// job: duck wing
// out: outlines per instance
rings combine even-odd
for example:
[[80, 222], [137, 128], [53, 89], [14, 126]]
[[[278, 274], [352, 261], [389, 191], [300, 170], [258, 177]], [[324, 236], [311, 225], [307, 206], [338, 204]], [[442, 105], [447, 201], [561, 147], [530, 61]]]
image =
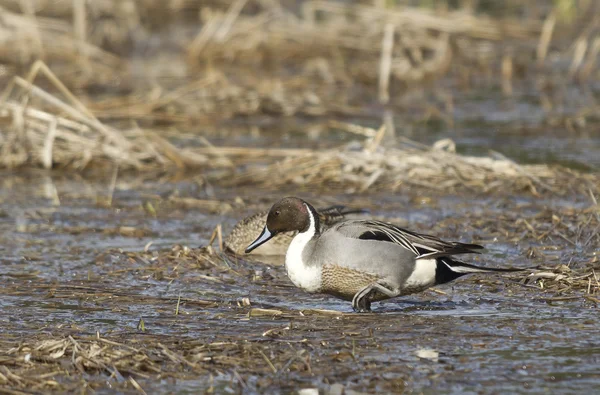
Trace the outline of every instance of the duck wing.
[[475, 244], [469, 244], [457, 242], [448, 242], [433, 236], [410, 231], [392, 224], [380, 221], [372, 220], [348, 220], [334, 225], [335, 230], [347, 237], [365, 240], [373, 240], [397, 244], [414, 253], [418, 259], [425, 258], [435, 258], [453, 255], [469, 253], [477, 253], [485, 247]]
[[344, 219], [346, 215], [355, 214], [364, 214], [368, 212], [368, 210], [362, 209], [356, 209], [347, 207], [343, 205], [336, 205], [320, 209], [317, 210], [321, 224], [330, 225], [340, 221]]

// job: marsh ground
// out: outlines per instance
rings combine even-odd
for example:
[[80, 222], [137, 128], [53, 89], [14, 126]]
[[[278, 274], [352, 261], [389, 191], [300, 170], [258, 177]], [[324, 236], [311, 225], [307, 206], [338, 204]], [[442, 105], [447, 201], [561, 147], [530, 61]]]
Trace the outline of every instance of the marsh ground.
[[[213, 212], [182, 205], [172, 197], [207, 200], [194, 181], [143, 181], [125, 178], [117, 182], [110, 207], [106, 203], [106, 183], [35, 172], [16, 175], [3, 174], [2, 211], [2, 325], [1, 336], [3, 388], [26, 391], [66, 390], [137, 391], [129, 377], [148, 393], [239, 392], [284, 392], [305, 388], [338, 391], [341, 384], [347, 391], [370, 392], [574, 392], [595, 388], [598, 382], [598, 282], [598, 237], [588, 230], [568, 229], [598, 213], [591, 202], [508, 196], [502, 198], [447, 196], [409, 190], [400, 195], [312, 196], [322, 206], [336, 202], [370, 208], [372, 214], [445, 237], [483, 243], [489, 250], [472, 261], [493, 266], [537, 267], [541, 270], [510, 276], [472, 276], [436, 290], [377, 304], [373, 314], [352, 314], [349, 304], [327, 296], [306, 294], [292, 286], [278, 260], [246, 259], [219, 252], [216, 241], [212, 250], [204, 248], [215, 226], [221, 223], [225, 233], [244, 214], [266, 207], [280, 193], [251, 190], [214, 190], [220, 204]], [[537, 239], [547, 229], [548, 237]]]
[[[0, 83], [6, 86], [0, 106], [0, 393], [285, 393], [314, 388], [323, 393], [588, 393], [600, 386], [599, 310], [600, 296], [600, 162], [598, 53], [597, 2], [550, 1], [464, 2], [376, 2], [223, 0], [170, 2], [101, 0], [92, 2], [0, 0]], [[520, 274], [490, 277], [472, 276], [434, 290], [377, 304], [372, 314], [353, 314], [349, 304], [323, 295], [309, 295], [291, 286], [279, 259], [237, 257], [220, 251], [217, 239], [207, 246], [216, 226], [225, 233], [244, 216], [266, 208], [283, 195], [298, 195], [320, 206], [339, 204], [368, 209], [371, 215], [444, 238], [484, 244], [487, 253], [469, 259], [481, 265], [529, 268]]]

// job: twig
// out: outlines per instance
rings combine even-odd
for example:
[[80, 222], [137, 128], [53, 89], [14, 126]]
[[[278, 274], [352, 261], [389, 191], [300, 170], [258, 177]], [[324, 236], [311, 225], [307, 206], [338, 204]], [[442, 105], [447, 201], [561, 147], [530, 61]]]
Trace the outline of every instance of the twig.
[[179, 313], [179, 310], [181, 298], [181, 294], [179, 294], [176, 307], [175, 313], [176, 317]]
[[540, 67], [545, 61], [551, 40], [555, 25], [556, 21], [556, 17], [555, 12], [551, 12], [548, 16], [544, 22], [540, 36], [536, 52], [537, 56], [537, 62]]
[[109, 196], [108, 203], [108, 207], [112, 207], [114, 192], [116, 188], [116, 184], [118, 176], [119, 168], [118, 164], [114, 166], [113, 174], [112, 172], [111, 182], [109, 186], [109, 193], [108, 198]]
[[134, 388], [138, 390], [141, 394], [146, 395], [147, 395], [145, 391], [142, 388], [136, 381], [132, 376], [129, 376], [129, 380], [131, 384], [132, 384]]
[[395, 26], [391, 23], [385, 24], [384, 32], [381, 53], [379, 76], [379, 101], [382, 103], [388, 103], [389, 99], [389, 85], [392, 61], [392, 54], [393, 50]]
[[257, 350], [259, 353], [263, 358], [268, 365], [272, 371], [272, 372], [276, 374], [277, 372], [277, 370], [273, 364], [269, 359], [263, 352], [262, 350], [258, 349]]

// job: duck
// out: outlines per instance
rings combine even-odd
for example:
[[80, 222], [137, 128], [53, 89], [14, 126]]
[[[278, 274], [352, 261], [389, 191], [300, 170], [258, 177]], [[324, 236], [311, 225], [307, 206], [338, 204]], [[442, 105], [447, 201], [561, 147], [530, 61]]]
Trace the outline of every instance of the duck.
[[310, 293], [325, 293], [351, 302], [354, 312], [371, 312], [371, 303], [420, 292], [434, 286], [447, 283], [469, 274], [478, 273], [491, 273], [519, 271], [524, 269], [482, 267], [469, 264], [455, 258], [456, 255], [479, 253], [485, 248], [481, 245], [445, 241], [434, 236], [414, 232], [383, 221], [367, 219], [342, 219], [323, 229], [320, 215], [311, 204], [297, 197], [285, 197], [273, 205], [267, 215], [265, 224], [259, 236], [244, 251], [249, 253], [283, 233], [296, 232], [286, 252], [285, 265], [288, 277], [294, 285]]
[[[248, 245], [254, 240], [256, 236], [263, 228], [268, 214], [268, 210], [264, 210], [244, 218], [235, 225], [223, 242], [225, 250], [236, 255], [243, 255]], [[317, 210], [319, 220], [320, 230], [324, 231], [326, 227], [346, 218], [349, 216], [365, 214], [368, 210], [352, 208], [342, 205], [334, 205]], [[272, 238], [269, 244], [264, 246], [254, 254], [266, 256], [282, 256], [286, 255], [286, 251], [296, 232], [291, 231], [289, 232], [280, 232]]]

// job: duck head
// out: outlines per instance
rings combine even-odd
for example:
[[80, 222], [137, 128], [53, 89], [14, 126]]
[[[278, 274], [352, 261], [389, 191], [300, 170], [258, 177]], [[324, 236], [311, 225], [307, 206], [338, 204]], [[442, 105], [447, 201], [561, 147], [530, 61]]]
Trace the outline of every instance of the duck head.
[[273, 205], [268, 214], [266, 224], [259, 237], [246, 248], [245, 253], [249, 253], [256, 248], [265, 243], [278, 234], [282, 232], [294, 231], [303, 232], [307, 231], [312, 226], [314, 226], [315, 219], [314, 208], [304, 201], [295, 197], [287, 197], [282, 199]]

